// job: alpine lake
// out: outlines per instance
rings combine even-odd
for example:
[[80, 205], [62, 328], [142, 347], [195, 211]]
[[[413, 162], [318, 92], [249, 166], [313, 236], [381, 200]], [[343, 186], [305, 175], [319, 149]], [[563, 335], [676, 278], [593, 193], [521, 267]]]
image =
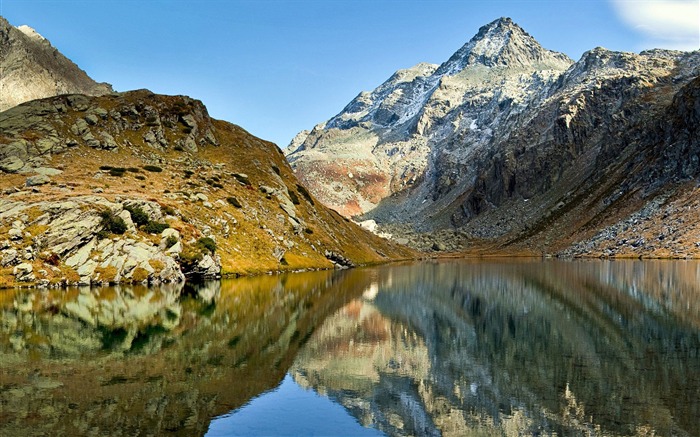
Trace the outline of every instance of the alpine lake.
[[256, 435], [523, 436], [700, 436], [700, 261], [625, 261], [495, 260], [430, 261], [343, 270], [273, 275], [182, 285], [25, 290], [0, 290], [0, 436], [252, 436]]

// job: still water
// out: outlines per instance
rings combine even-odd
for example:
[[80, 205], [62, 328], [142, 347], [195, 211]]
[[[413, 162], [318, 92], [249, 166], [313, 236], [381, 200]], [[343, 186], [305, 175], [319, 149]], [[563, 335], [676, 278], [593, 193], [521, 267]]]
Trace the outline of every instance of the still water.
[[700, 263], [680, 261], [448, 261], [239, 279], [188, 286], [90, 288], [41, 291], [0, 290], [0, 436], [82, 435], [99, 436], [174, 435], [190, 436], [271, 435], [443, 436], [498, 435], [700, 436]]

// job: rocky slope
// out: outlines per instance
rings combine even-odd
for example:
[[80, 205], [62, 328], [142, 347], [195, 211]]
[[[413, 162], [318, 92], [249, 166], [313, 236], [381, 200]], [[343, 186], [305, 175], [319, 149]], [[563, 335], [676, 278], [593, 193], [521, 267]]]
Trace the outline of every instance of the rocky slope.
[[184, 275], [212, 276], [353, 265], [412, 255], [411, 251], [374, 236], [321, 205], [298, 182], [277, 146], [252, 136], [237, 126], [210, 118], [201, 102], [182, 96], [162, 96], [143, 90], [95, 97], [68, 95], [32, 101], [0, 113], [0, 192], [0, 285], [32, 284], [37, 285], [130, 282], [165, 282], [182, 280]]
[[[623, 223], [646, 207], [649, 213], [672, 218], [673, 223], [695, 223], [697, 217], [691, 208], [678, 208], [662, 213], [675, 204], [691, 205], [698, 200], [695, 189], [700, 151], [697, 141], [697, 100], [700, 53], [653, 50], [638, 54], [614, 52], [600, 48], [590, 50], [576, 64], [561, 54], [547, 51], [510, 19], [499, 19], [480, 29], [479, 33], [440, 67], [423, 64], [396, 74], [372, 93], [362, 93], [337, 116], [295, 139], [286, 153], [297, 174], [321, 200], [348, 216], [364, 213], [395, 235], [401, 235], [418, 248], [440, 247], [451, 251], [477, 247], [531, 253], [566, 251], [576, 254], [674, 256], [697, 256], [700, 237], [695, 227], [674, 226], [673, 238], [658, 225], [644, 230]], [[610, 250], [603, 235], [620, 234], [617, 229], [626, 229], [628, 242], [646, 241]]]
[[63, 94], [76, 93], [92, 95], [101, 95], [113, 92], [110, 84], [94, 82], [85, 72], [55, 49], [50, 42], [28, 26], [13, 27], [8, 21], [0, 16], [0, 112], [27, 101]]

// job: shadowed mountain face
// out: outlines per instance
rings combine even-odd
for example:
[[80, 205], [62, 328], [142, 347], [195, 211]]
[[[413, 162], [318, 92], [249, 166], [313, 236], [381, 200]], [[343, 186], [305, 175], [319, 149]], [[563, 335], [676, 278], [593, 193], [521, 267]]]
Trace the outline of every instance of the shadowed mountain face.
[[[440, 66], [423, 64], [398, 72], [374, 91], [361, 93], [338, 115], [295, 138], [286, 153], [297, 174], [322, 201], [349, 217], [363, 214], [396, 233], [431, 232], [432, 240], [411, 239], [416, 246], [426, 248], [436, 237], [456, 251], [477, 241], [534, 251], [559, 250], [617, 224], [616, 233], [623, 233], [624, 222], [648, 205], [652, 216], [668, 205], [672, 219], [685, 222], [694, 218], [673, 201], [696, 203], [693, 180], [700, 174], [697, 134], [697, 107], [691, 104], [700, 84], [700, 52], [652, 50], [638, 54], [614, 52], [601, 48], [590, 50], [576, 63], [561, 54], [544, 49], [518, 25], [505, 17], [481, 28], [475, 37]], [[615, 248], [614, 252], [682, 253], [694, 250], [695, 230], [678, 236], [675, 246], [641, 245]], [[606, 240], [598, 238], [593, 245], [576, 249], [581, 252], [607, 249]], [[664, 232], [660, 225], [648, 230], [655, 237]], [[638, 231], [635, 238], [651, 238]]]
[[0, 112], [27, 101], [63, 94], [74, 94], [101, 95], [113, 92], [110, 84], [98, 83], [91, 79], [85, 72], [55, 49], [48, 40], [26, 25], [14, 27], [0, 16]]

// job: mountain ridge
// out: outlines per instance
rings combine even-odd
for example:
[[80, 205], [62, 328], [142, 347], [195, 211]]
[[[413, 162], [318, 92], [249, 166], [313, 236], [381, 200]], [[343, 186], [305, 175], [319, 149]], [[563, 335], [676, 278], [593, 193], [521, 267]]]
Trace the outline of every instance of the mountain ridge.
[[[373, 105], [349, 105], [328, 123], [318, 125], [305, 137], [295, 138], [295, 147], [285, 152], [296, 173], [322, 201], [346, 215], [373, 220], [386, 230], [426, 251], [438, 240], [450, 250], [463, 250], [477, 246], [500, 247], [537, 253], [563, 250], [571, 244], [591, 238], [595, 228], [581, 218], [609, 214], [598, 226], [608, 226], [626, 218], [609, 212], [622, 209], [631, 214], [664, 190], [675, 190], [679, 183], [664, 176], [654, 181], [624, 179], [644, 171], [639, 155], [658, 166], [659, 144], [670, 142], [656, 118], [673, 125], [677, 117], [670, 107], [675, 96], [700, 73], [700, 53], [654, 49], [635, 54], [596, 48], [587, 52], [575, 63], [565, 56], [544, 49], [510, 19], [499, 19], [480, 29], [479, 33], [429, 76], [417, 76], [411, 81], [387, 87], [388, 81], [370, 93], [359, 94]], [[606, 171], [623, 185], [623, 193], [647, 193], [629, 199], [607, 195], [606, 205], [597, 205], [592, 193], [598, 190], [589, 177], [611, 190]], [[544, 53], [523, 59], [544, 59], [548, 62], [498, 64], [504, 46], [515, 46], [524, 53]], [[677, 255], [697, 252], [690, 244], [667, 249]], [[426, 94], [413, 108], [406, 104], [406, 95]], [[646, 255], [659, 254], [659, 245], [650, 245], [643, 250]], [[547, 231], [547, 223], [557, 224], [560, 235]], [[499, 56], [470, 56], [479, 43], [484, 47], [475, 52]], [[619, 253], [634, 254], [642, 250], [630, 247]], [[620, 172], [620, 168], [635, 168], [635, 174]], [[433, 78], [443, 72], [454, 72], [441, 76], [437, 82]], [[578, 217], [562, 210], [578, 211]], [[524, 44], [514, 44], [505, 35]], [[495, 34], [499, 42], [488, 41]]]
[[111, 85], [104, 83], [97, 83], [75, 64], [59, 52], [51, 43], [32, 28], [25, 25], [14, 27], [4, 18], [0, 16], [0, 76], [0, 112], [27, 101], [56, 95], [77, 93], [91, 95], [103, 95], [113, 92]]

